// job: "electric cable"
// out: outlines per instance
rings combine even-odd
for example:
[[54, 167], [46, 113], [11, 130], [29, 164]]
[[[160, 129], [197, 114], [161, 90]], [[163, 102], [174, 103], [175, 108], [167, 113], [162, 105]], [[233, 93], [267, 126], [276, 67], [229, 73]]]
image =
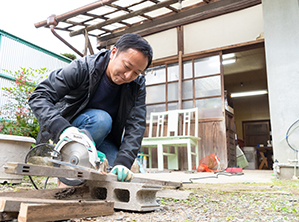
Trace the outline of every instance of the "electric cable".
[[[27, 165], [29, 155], [33, 150], [37, 150], [41, 147], [44, 146], [52, 148], [52, 151], [55, 152], [57, 151], [54, 150], [55, 146], [54, 145], [45, 143], [40, 143], [42, 144], [39, 144], [32, 148], [28, 151], [25, 157], [25, 162]], [[35, 188], [36, 190], [40, 190], [39, 189], [35, 183], [34, 182], [31, 176], [29, 174], [28, 176], [32, 184]], [[46, 189], [46, 185], [48, 181], [49, 177], [48, 177], [45, 182], [44, 189]]]
[[193, 183], [193, 180], [203, 179], [212, 178], [218, 178], [219, 175], [228, 176], [240, 176], [245, 174], [242, 172], [233, 173], [227, 172], [226, 171], [227, 168], [221, 171], [215, 172], [213, 173], [216, 175], [212, 176], [202, 177], [193, 178], [189, 178], [189, 181], [191, 182], [181, 182], [184, 184]]
[[299, 123], [299, 119], [295, 121], [288, 129], [286, 133], [286, 141], [288, 145], [293, 151], [298, 152], [298, 149], [295, 149], [294, 146], [293, 148], [289, 142], [289, 137], [292, 132], [294, 132], [294, 130], [296, 130], [299, 126], [298, 126], [293, 130], [290, 132], [290, 130], [298, 121]]
[[49, 177], [47, 177], [45, 181], [44, 188], [45, 189], [46, 189], [47, 183], [49, 179]]

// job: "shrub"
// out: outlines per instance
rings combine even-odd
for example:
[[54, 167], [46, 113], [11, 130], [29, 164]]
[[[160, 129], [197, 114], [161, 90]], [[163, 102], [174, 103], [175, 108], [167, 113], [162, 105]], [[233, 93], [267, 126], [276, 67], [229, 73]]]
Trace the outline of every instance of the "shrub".
[[36, 138], [39, 130], [39, 124], [32, 111], [28, 104], [28, 100], [31, 94], [36, 87], [39, 81], [43, 78], [45, 73], [49, 71], [45, 68], [37, 69], [27, 68], [21, 68], [21, 69], [13, 73], [11, 71], [5, 70], [7, 72], [11, 74], [15, 79], [11, 87], [3, 87], [2, 90], [4, 90], [4, 95], [8, 98], [7, 102], [1, 109], [0, 114], [2, 119], [0, 122], [0, 133], [4, 134], [24, 136], [28, 136]]

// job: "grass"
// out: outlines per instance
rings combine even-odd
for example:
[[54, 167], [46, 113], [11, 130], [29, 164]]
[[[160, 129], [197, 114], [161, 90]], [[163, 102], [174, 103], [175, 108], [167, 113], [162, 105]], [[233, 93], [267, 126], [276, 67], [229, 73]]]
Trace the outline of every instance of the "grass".
[[[24, 176], [21, 183], [19, 184], [8, 183], [0, 184], [0, 186], [4, 186], [6, 187], [5, 191], [11, 191], [30, 190], [34, 190], [35, 188], [31, 182], [28, 176]], [[44, 189], [46, 179], [48, 178], [46, 177], [31, 176], [31, 177], [33, 181], [39, 189]], [[46, 186], [47, 189], [54, 188], [58, 187], [56, 181], [55, 183], [49, 178], [48, 182]]]

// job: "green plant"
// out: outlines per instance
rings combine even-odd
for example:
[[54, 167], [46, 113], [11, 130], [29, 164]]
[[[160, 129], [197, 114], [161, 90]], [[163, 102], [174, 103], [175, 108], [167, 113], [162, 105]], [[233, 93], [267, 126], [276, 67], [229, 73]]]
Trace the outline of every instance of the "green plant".
[[73, 54], [67, 53], [64, 53], [60, 54], [72, 60], [75, 60], [76, 58], [77, 57]]
[[23, 136], [29, 136], [35, 138], [37, 137], [39, 126], [38, 122], [28, 104], [28, 100], [31, 94], [40, 80], [43, 78], [45, 73], [49, 71], [45, 68], [37, 69], [27, 68], [22, 68], [14, 73], [5, 69], [6, 72], [11, 74], [15, 79], [11, 87], [3, 87], [4, 94], [7, 98], [7, 103], [1, 108], [0, 113], [1, 117], [0, 126], [0, 133], [5, 134]]

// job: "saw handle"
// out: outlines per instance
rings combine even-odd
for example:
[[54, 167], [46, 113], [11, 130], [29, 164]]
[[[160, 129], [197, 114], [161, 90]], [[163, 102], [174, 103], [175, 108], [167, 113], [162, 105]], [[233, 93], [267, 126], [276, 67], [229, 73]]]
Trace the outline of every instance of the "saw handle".
[[78, 129], [79, 132], [83, 133], [91, 140], [94, 145], [95, 147], [96, 145], [91, 135], [88, 130], [84, 129]]

